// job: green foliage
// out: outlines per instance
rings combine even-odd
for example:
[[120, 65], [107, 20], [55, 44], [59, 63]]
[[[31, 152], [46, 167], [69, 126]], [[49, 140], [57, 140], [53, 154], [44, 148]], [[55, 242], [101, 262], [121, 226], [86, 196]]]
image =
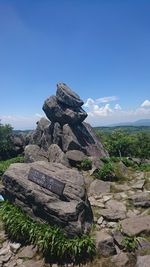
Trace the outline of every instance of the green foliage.
[[138, 238], [134, 237], [125, 236], [122, 241], [122, 245], [124, 246], [127, 251], [131, 252], [136, 250], [138, 244], [137, 239]]
[[123, 163], [124, 163], [126, 167], [134, 167], [138, 165], [134, 163], [136, 162], [134, 162], [128, 158], [126, 157], [122, 157], [121, 159]]
[[64, 261], [62, 260], [78, 263], [86, 261], [93, 258], [95, 254], [95, 247], [94, 240], [91, 236], [87, 235], [77, 236], [69, 240], [58, 227], [53, 226], [53, 227], [47, 224], [42, 224], [35, 222], [28, 216], [17, 207], [13, 205], [8, 202], [4, 202], [1, 204], [0, 215], [4, 222], [6, 230], [12, 239], [26, 243], [30, 243], [37, 246], [40, 251], [46, 256], [47, 256], [52, 260], [56, 260], [59, 262]]
[[94, 173], [94, 176], [98, 179], [107, 180], [105, 181], [110, 180], [114, 177], [114, 170], [113, 165], [109, 162], [107, 163], [106, 163], [99, 169]]
[[131, 136], [126, 135], [123, 131], [122, 129], [117, 129], [119, 130], [115, 130], [109, 138], [108, 143], [107, 141], [107, 146], [108, 152], [109, 152], [111, 156], [121, 157], [124, 156], [128, 156], [132, 154], [133, 146], [133, 142]]
[[92, 167], [92, 161], [89, 159], [85, 159], [81, 162], [80, 167], [80, 169], [85, 170], [90, 170]]
[[141, 159], [142, 162], [145, 159], [150, 159], [150, 134], [144, 133], [138, 133], [136, 137], [136, 141], [135, 145], [136, 145], [135, 151], [135, 155]]
[[145, 163], [141, 164], [138, 168], [138, 170], [146, 172], [149, 172], [150, 170], [150, 164], [146, 163], [144, 164]]
[[0, 159], [5, 159], [9, 157], [10, 155], [11, 149], [12, 151], [13, 145], [11, 139], [12, 132], [13, 128], [12, 129], [11, 125], [7, 124], [3, 125], [0, 122]]
[[109, 151], [110, 156], [120, 157], [135, 157], [140, 158], [142, 163], [145, 159], [150, 159], [150, 127], [106, 127], [102, 128], [98, 128], [95, 130], [98, 136], [107, 150]]
[[24, 162], [24, 158], [22, 157], [18, 157], [20, 156], [7, 160], [3, 161], [0, 161], [0, 175], [2, 175], [7, 169], [10, 165], [10, 164], [15, 163], [19, 163]]

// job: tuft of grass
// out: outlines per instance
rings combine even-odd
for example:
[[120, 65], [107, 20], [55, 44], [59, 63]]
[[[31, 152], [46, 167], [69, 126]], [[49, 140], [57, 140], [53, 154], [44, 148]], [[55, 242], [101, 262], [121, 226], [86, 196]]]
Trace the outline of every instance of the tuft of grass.
[[20, 163], [24, 162], [24, 157], [18, 156], [19, 157], [12, 158], [4, 161], [0, 161], [0, 175], [4, 175], [3, 174], [11, 164], [16, 163]]
[[101, 179], [105, 181], [109, 180], [113, 180], [114, 176], [114, 168], [112, 164], [108, 162], [109, 163], [105, 163], [101, 168], [96, 171], [95, 171], [94, 175], [97, 179]]
[[91, 236], [87, 235], [77, 236], [71, 239], [67, 238], [60, 228], [53, 226], [53, 227], [47, 224], [41, 224], [34, 221], [19, 208], [15, 205], [11, 204], [7, 201], [1, 202], [0, 214], [5, 226], [6, 231], [12, 239], [25, 243], [36, 245], [41, 252], [42, 252], [44, 256], [48, 256], [52, 260], [56, 260], [60, 262], [65, 260], [66, 261], [77, 263], [85, 262], [94, 258], [95, 252], [95, 244], [94, 240]]
[[135, 237], [125, 236], [124, 238], [123, 236], [122, 244], [125, 248], [126, 250], [130, 252], [134, 252], [137, 248], [138, 244], [137, 237]]
[[82, 160], [80, 165], [79, 168], [79, 169], [83, 170], [87, 171], [85, 170], [90, 170], [92, 167], [92, 161], [91, 160], [87, 158], [87, 159]]

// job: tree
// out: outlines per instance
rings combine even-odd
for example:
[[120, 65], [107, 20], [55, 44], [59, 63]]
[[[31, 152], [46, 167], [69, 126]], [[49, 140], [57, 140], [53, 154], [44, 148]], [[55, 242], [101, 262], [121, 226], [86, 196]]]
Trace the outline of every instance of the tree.
[[136, 138], [135, 149], [135, 156], [139, 157], [141, 160], [141, 162], [145, 160], [146, 159], [150, 159], [150, 135], [148, 133], [140, 132], [142, 133], [138, 133]]
[[134, 140], [133, 142], [132, 136], [130, 136], [124, 133], [125, 132], [121, 129], [116, 129], [118, 130], [114, 130], [107, 140], [107, 142], [106, 146], [110, 155], [111, 156], [122, 157], [131, 156], [132, 154], [133, 146]]
[[6, 159], [10, 157], [12, 148], [13, 148], [13, 144], [11, 140], [11, 138], [13, 127], [12, 129], [11, 125], [7, 124], [4, 125], [0, 123], [0, 159]]

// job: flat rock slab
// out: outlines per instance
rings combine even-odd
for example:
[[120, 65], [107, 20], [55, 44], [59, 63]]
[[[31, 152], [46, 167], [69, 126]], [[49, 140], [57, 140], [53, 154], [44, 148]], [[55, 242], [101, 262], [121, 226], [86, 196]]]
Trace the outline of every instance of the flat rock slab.
[[[50, 163], [39, 161], [40, 162], [27, 163], [20, 163], [12, 164], [8, 169], [3, 176], [3, 181], [4, 187], [3, 194], [5, 198], [18, 205], [26, 212], [35, 219], [45, 221], [52, 225], [56, 225], [61, 227], [69, 236], [76, 234], [82, 233], [88, 231], [92, 222], [93, 218], [91, 209], [89, 201], [87, 199], [85, 188], [84, 179], [81, 173], [76, 170], [71, 169], [66, 167], [61, 164], [57, 163]], [[55, 179], [60, 182], [55, 184], [52, 184], [56, 186], [60, 183], [65, 184], [62, 195], [57, 194], [57, 190], [52, 191], [47, 189], [43, 187], [42, 181], [38, 181], [42, 185], [40, 185], [28, 179], [32, 173], [32, 168], [38, 175], [40, 172], [40, 179], [46, 179], [46, 183], [48, 183], [48, 187], [50, 190], [50, 185], [47, 179], [50, 178], [51, 182], [55, 183]], [[44, 173], [42, 178], [41, 173]]]
[[132, 201], [134, 206], [137, 207], [141, 207], [146, 208], [150, 207], [150, 194], [147, 192], [142, 192], [140, 193], [141, 192], [137, 193], [129, 197], [129, 201], [130, 200]]
[[105, 194], [110, 192], [110, 187], [111, 183], [109, 182], [105, 182], [101, 180], [95, 179], [91, 184], [89, 190], [89, 194], [92, 195], [96, 195]]
[[123, 205], [123, 203], [116, 200], [110, 199], [112, 200], [107, 201], [106, 206], [106, 208], [113, 210], [119, 211], [126, 212], [126, 207], [124, 203]]
[[145, 233], [149, 233], [150, 231], [150, 215], [145, 215], [147, 216], [137, 216], [136, 218], [134, 217], [128, 218], [120, 222], [121, 224], [123, 233], [124, 233], [130, 236], [139, 235], [139, 234], [144, 232]]
[[126, 215], [124, 211], [118, 210], [106, 209], [102, 209], [99, 211], [99, 215], [100, 213], [106, 220], [111, 221], [115, 221], [122, 220], [126, 218]]

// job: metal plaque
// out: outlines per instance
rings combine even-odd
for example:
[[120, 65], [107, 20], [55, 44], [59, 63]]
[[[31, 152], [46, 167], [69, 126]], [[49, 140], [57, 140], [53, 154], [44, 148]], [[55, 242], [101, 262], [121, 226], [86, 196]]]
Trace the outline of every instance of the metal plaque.
[[65, 185], [65, 183], [61, 182], [58, 180], [39, 171], [31, 167], [31, 168], [28, 175], [28, 179], [33, 182], [43, 187], [60, 196], [64, 195], [63, 194], [63, 192]]

